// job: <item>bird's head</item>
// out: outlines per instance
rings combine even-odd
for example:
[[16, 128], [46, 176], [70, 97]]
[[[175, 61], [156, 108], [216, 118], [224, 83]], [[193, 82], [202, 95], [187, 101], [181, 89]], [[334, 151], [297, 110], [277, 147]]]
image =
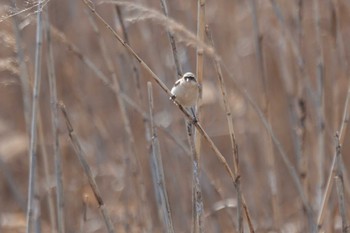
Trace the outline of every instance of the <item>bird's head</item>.
[[196, 79], [194, 74], [190, 72], [188, 72], [184, 74], [183, 77], [185, 81], [189, 82], [193, 81], [196, 82]]

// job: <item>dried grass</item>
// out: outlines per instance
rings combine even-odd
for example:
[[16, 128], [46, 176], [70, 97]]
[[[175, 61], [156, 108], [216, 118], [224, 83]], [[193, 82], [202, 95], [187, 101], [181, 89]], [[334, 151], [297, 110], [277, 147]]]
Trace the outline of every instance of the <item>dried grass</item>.
[[[0, 2], [0, 64], [0, 196], [1, 232], [31, 231], [30, 227], [40, 222], [43, 232], [106, 232], [106, 225], [109, 232], [221, 232], [348, 232], [349, 194], [348, 170], [350, 161], [346, 155], [349, 151], [347, 125], [349, 118], [349, 49], [345, 46], [349, 39], [350, 4], [342, 1], [267, 1], [251, 0], [249, 4], [244, 1], [164, 1], [154, 0], [145, 2], [117, 1], [93, 1], [84, 3], [80, 1], [48, 1], [25, 3]], [[195, 72], [198, 63], [198, 71], [204, 86], [199, 122], [194, 125], [202, 137], [201, 150], [194, 151], [193, 133], [184, 127], [183, 118], [192, 121], [192, 117], [179, 105], [169, 100], [169, 90], [177, 76], [186, 71]], [[35, 18], [38, 9], [48, 10], [50, 22], [43, 18], [44, 32], [43, 43], [35, 38], [36, 27], [41, 27]], [[57, 100], [62, 100], [66, 105], [70, 119], [69, 124], [73, 147], [69, 142], [64, 119], [57, 109]], [[39, 53], [41, 44], [43, 48], [41, 65], [34, 57], [34, 45]], [[202, 30], [207, 23], [212, 32], [208, 43]], [[36, 130], [36, 121], [31, 118], [40, 112], [42, 129]], [[28, 193], [28, 177], [30, 164], [31, 169], [28, 211], [24, 200]], [[147, 100], [147, 84], [150, 80], [156, 82], [151, 91]], [[30, 86], [41, 71], [42, 80]], [[37, 156], [29, 163], [28, 151]], [[25, 223], [26, 210], [30, 218], [31, 225]], [[197, 24], [201, 29], [195, 33]], [[197, 19], [197, 10], [202, 14]], [[336, 141], [333, 136], [339, 131]]]

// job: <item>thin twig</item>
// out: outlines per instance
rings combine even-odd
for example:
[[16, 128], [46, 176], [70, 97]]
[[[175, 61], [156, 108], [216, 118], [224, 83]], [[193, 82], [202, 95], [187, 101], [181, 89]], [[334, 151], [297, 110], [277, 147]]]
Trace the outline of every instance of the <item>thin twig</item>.
[[28, 193], [27, 222], [26, 233], [30, 233], [32, 230], [34, 207], [35, 180], [36, 178], [36, 162], [37, 144], [36, 146], [37, 138], [37, 115], [39, 100], [39, 94], [41, 75], [41, 59], [42, 37], [42, 15], [41, 8], [42, 0], [39, 0], [38, 6], [37, 17], [36, 39], [35, 62], [35, 73], [33, 91], [32, 105], [31, 128], [30, 136], [29, 159], [30, 159], [29, 166], [29, 172]]
[[[178, 76], [182, 76], [183, 72], [182, 71], [181, 65], [179, 61], [177, 49], [176, 42], [174, 37], [174, 33], [169, 30], [167, 30], [167, 33], [172, 50], [175, 66], [177, 73]], [[160, 0], [161, 6], [162, 9], [165, 16], [168, 17], [169, 17], [167, 4], [167, 0]]]
[[322, 194], [322, 188], [324, 184], [324, 174], [323, 169], [324, 171], [325, 149], [325, 136], [324, 103], [324, 63], [322, 41], [320, 29], [320, 12], [318, 0], [314, 0], [313, 5], [315, 30], [317, 51], [316, 58], [317, 62], [316, 66], [317, 82], [317, 110], [318, 128], [317, 143], [318, 141], [317, 157], [315, 158], [315, 162], [317, 165], [317, 175], [318, 179], [316, 185], [316, 206], [321, 208]]
[[[325, 206], [327, 201], [328, 201], [332, 188], [333, 182], [333, 178], [335, 174], [335, 167], [337, 159], [336, 152], [333, 157], [332, 164], [330, 169], [330, 173], [328, 176], [326, 188], [323, 197], [321, 204], [321, 208], [319, 210], [317, 220], [317, 227], [320, 229], [322, 226], [323, 219], [325, 211]], [[340, 145], [342, 145], [344, 141], [345, 134], [347, 129], [349, 118], [350, 93], [350, 83], [349, 81], [347, 95], [344, 107], [343, 115], [340, 127], [339, 134], [339, 139]]]
[[338, 204], [342, 221], [342, 233], [347, 233], [349, 228], [348, 224], [347, 226], [346, 209], [344, 197], [344, 189], [343, 174], [342, 167], [343, 167], [341, 151], [342, 148], [339, 140], [339, 136], [340, 135], [336, 134], [336, 147], [337, 167], [337, 173], [335, 177], [336, 187], [338, 198]]
[[[219, 61], [214, 59], [214, 63], [217, 74], [218, 80], [219, 80], [220, 88], [224, 104], [224, 105], [230, 138], [233, 161], [234, 172], [236, 179], [236, 184], [235, 188], [236, 188], [238, 202], [237, 203], [237, 213], [238, 231], [243, 232], [243, 226], [242, 203], [242, 194], [240, 186], [240, 175], [239, 162], [238, 145], [237, 145], [233, 126], [232, 115], [228, 100], [227, 93], [225, 86], [221, 67]], [[212, 47], [215, 48], [215, 47], [211, 32], [210, 33], [209, 28], [207, 25], [206, 30], [206, 34], [210, 42]]]
[[[205, 0], [197, 0], [197, 41], [203, 42], [204, 44], [205, 36]], [[202, 87], [203, 81], [203, 76], [204, 52], [202, 48], [198, 46], [197, 48], [196, 55], [196, 73], [198, 84]], [[195, 141], [195, 145], [196, 153], [198, 157], [199, 162], [200, 161], [201, 151], [201, 138], [197, 130], [195, 130], [194, 135]], [[198, 102], [197, 100], [196, 110], [196, 114], [199, 121], [201, 120], [202, 98], [202, 92], [203, 88], [201, 88], [200, 87]]]
[[346, 214], [346, 210], [344, 196], [344, 184], [342, 178], [343, 177], [335, 176], [334, 178], [335, 180], [337, 193], [338, 195], [338, 204], [340, 212], [342, 223], [342, 233], [347, 233], [349, 229], [349, 227], [347, 224]]
[[101, 194], [89, 165], [85, 159], [86, 156], [75, 133], [69, 118], [65, 107], [63, 103], [60, 103], [60, 108], [62, 112], [65, 119], [68, 132], [77, 157], [83, 169], [85, 174], [88, 178], [89, 184], [93, 192], [104, 220], [106, 225], [106, 227], [109, 233], [111, 233], [115, 232], [114, 227], [109, 214], [107, 210], [103, 200]]
[[54, 63], [54, 56], [52, 44], [51, 31], [50, 23], [49, 19], [48, 10], [44, 12], [46, 12], [46, 28], [47, 50], [47, 64], [49, 83], [50, 94], [51, 114], [52, 123], [51, 123], [53, 139], [53, 153], [55, 169], [56, 191], [57, 213], [57, 217], [58, 233], [65, 233], [65, 223], [64, 204], [64, 200], [62, 174], [62, 166], [60, 148], [59, 135], [58, 128], [59, 126], [58, 113], [57, 88], [56, 83], [56, 75]]
[[44, 128], [40, 109], [38, 111], [38, 125], [39, 143], [41, 150], [41, 155], [43, 160], [43, 164], [45, 177], [45, 189], [47, 193], [47, 197], [49, 213], [51, 233], [55, 233], [57, 228], [55, 210], [55, 206], [54, 202], [53, 191], [51, 188], [51, 177], [49, 165], [48, 153], [46, 147], [44, 132]]
[[[296, 107], [296, 111], [291, 111], [292, 121], [292, 128], [294, 124], [293, 134], [295, 143], [295, 147], [297, 164], [299, 175], [303, 184], [304, 189], [307, 197], [309, 200], [308, 193], [308, 160], [304, 153], [305, 147], [306, 128], [305, 123], [307, 115], [307, 108], [305, 99], [306, 91], [305, 84], [303, 80], [305, 75], [304, 74], [304, 66], [300, 64], [298, 66], [299, 76], [297, 79], [297, 92], [295, 102]], [[302, 25], [303, 23], [303, 14], [302, 14], [304, 7], [303, 0], [298, 0], [297, 6], [297, 10], [298, 14], [296, 22], [297, 22], [297, 36], [298, 40], [297, 42], [298, 50], [302, 51], [302, 43], [304, 38]], [[301, 57], [303, 55], [301, 51]]]
[[[188, 136], [192, 153], [192, 169], [193, 179], [192, 183], [193, 211], [193, 227], [192, 232], [197, 233], [202, 233], [204, 229], [203, 228], [203, 216], [204, 208], [203, 204], [201, 187], [199, 182], [200, 172], [201, 142], [202, 138], [196, 128], [194, 132], [194, 135], [192, 135], [192, 123], [188, 121], [187, 130]], [[205, 0], [197, 0], [197, 40], [204, 43], [205, 35]], [[197, 46], [196, 57], [196, 72], [197, 80], [198, 84], [202, 87], [203, 82], [203, 70], [204, 56], [203, 49]], [[197, 101], [196, 110], [196, 116], [199, 121], [201, 120], [202, 98], [202, 88], [199, 88], [199, 97]]]
[[[135, 63], [135, 60], [131, 58], [130, 57], [130, 61], [136, 84], [136, 90], [138, 99], [141, 104], [142, 96], [140, 80], [140, 74], [139, 69]], [[119, 21], [121, 25], [123, 36], [125, 40], [129, 45], [130, 43], [130, 42], [128, 34], [124, 21], [123, 15], [120, 6], [116, 5], [116, 10]]]
[[151, 81], [147, 83], [148, 89], [149, 115], [151, 130], [152, 140], [151, 138], [152, 143], [151, 152], [151, 160], [152, 170], [154, 174], [153, 182], [154, 184], [156, 194], [157, 193], [156, 197], [158, 198], [159, 206], [159, 213], [162, 217], [163, 223], [167, 233], [174, 233], [174, 229], [172, 219], [171, 211], [167, 193], [162, 160], [156, 125], [154, 124], [153, 111], [153, 94]]
[[199, 178], [200, 178], [200, 174], [199, 157], [198, 158], [197, 152], [195, 148], [195, 143], [193, 133], [193, 126], [191, 122], [187, 121], [185, 122], [186, 126], [187, 136], [189, 143], [191, 151], [192, 171], [192, 225], [191, 232], [194, 233], [202, 233], [203, 231], [203, 217], [204, 209], [203, 205], [202, 194]]

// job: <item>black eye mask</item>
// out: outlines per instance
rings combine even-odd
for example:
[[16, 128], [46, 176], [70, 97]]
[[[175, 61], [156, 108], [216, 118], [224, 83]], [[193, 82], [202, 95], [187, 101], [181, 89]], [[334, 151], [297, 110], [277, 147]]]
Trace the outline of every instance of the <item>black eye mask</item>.
[[186, 79], [184, 80], [189, 81], [196, 81], [195, 77], [191, 76], [188, 76], [184, 78]]

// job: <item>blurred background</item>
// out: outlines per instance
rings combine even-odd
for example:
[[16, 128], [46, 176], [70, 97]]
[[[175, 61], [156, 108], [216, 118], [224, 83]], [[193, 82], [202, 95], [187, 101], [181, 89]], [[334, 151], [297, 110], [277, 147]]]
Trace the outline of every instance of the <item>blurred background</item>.
[[[344, 112], [348, 112], [346, 101], [349, 82], [350, 3], [342, 0], [309, 1], [297, 0], [257, 0], [209, 1], [205, 5], [205, 22], [213, 37], [215, 53], [220, 59], [238, 149], [241, 188], [256, 232], [311, 232], [312, 224], [319, 224], [320, 232], [346, 232], [348, 205], [350, 192], [347, 171], [349, 164], [349, 135], [345, 126], [340, 133], [341, 159], [332, 167], [337, 145], [336, 133], [340, 131]], [[116, 232], [165, 232], [158, 209], [152, 176], [147, 82], [152, 81], [154, 100], [154, 119], [157, 129], [169, 203], [175, 232], [190, 232], [192, 217], [192, 164], [184, 116], [152, 78], [81, 1], [49, 0], [43, 3], [41, 76], [38, 113], [35, 214], [42, 232], [57, 232], [57, 214], [53, 124], [49, 82], [49, 65], [53, 65], [56, 79], [58, 100], [64, 103], [76, 134], [86, 155]], [[25, 232], [28, 187], [31, 108], [35, 68], [37, 1], [5, 0], [0, 3], [0, 232]], [[131, 1], [142, 8], [133, 7], [130, 2], [118, 6], [111, 2], [93, 1], [96, 10], [117, 33], [123, 37], [143, 60], [170, 89], [178, 77], [166, 28], [174, 29], [173, 25], [147, 10], [151, 9], [163, 14], [159, 0]], [[65, 232], [107, 232], [105, 225], [87, 178], [74, 152], [62, 114], [58, 111], [58, 129], [60, 157], [62, 169]], [[204, 228], [206, 232], [238, 232], [237, 217], [237, 195], [232, 180], [207, 143], [203, 140], [200, 156], [200, 179], [204, 208]], [[204, 53], [203, 94], [200, 122], [233, 169], [233, 157], [223, 100], [212, 55]], [[169, 17], [196, 36], [197, 28], [197, 1], [168, 1]], [[173, 30], [182, 72], [196, 72], [196, 44], [179, 31]], [[307, 211], [302, 199], [303, 194], [311, 211]], [[326, 186], [329, 176], [333, 184], [327, 191]], [[330, 194], [323, 206], [322, 200], [326, 192]], [[249, 232], [246, 218], [244, 218], [244, 231]], [[53, 50], [53, 61], [49, 55], [50, 43]], [[345, 204], [338, 197], [344, 194]], [[51, 43], [47, 35], [47, 29], [51, 34]], [[130, 122], [130, 133], [125, 122]], [[206, 37], [205, 42], [210, 45], [210, 40]]]

